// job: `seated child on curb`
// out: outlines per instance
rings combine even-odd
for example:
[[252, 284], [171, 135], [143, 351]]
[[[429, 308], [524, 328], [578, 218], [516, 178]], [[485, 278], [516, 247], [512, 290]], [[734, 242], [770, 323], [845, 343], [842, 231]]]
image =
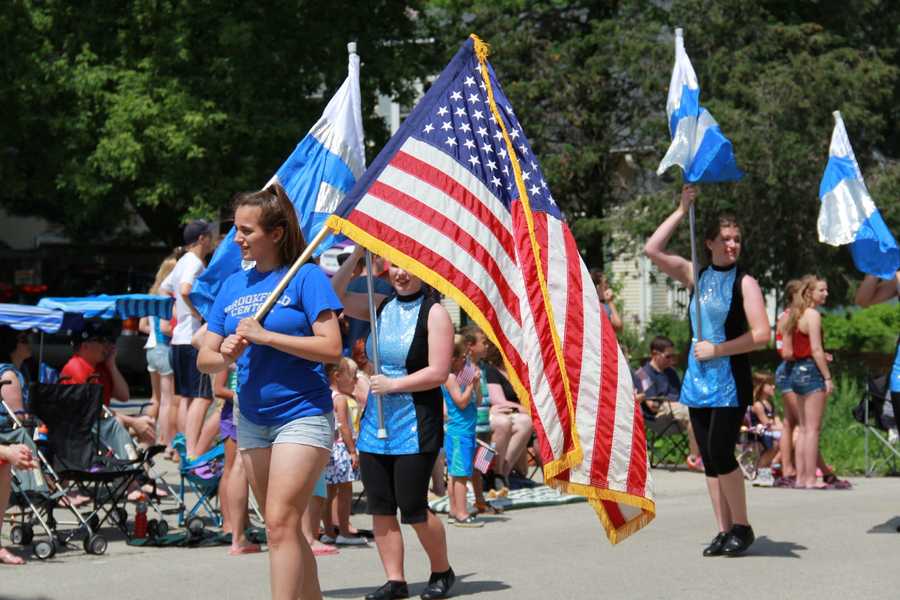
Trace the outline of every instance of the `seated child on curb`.
[[[357, 366], [351, 358], [343, 357], [337, 365], [329, 365], [329, 369], [335, 418], [335, 439], [330, 460], [325, 469], [325, 477], [327, 485], [327, 498], [323, 518], [327, 531], [322, 541], [328, 543], [333, 541], [339, 545], [365, 545], [368, 541], [350, 526], [350, 518], [352, 503], [352, 484], [359, 479], [359, 456], [356, 448], [352, 414], [350, 404], [356, 404], [353, 395], [357, 377]], [[334, 536], [334, 524], [337, 520], [337, 534]]]
[[779, 452], [779, 441], [782, 430], [782, 423], [775, 411], [773, 400], [775, 389], [774, 377], [770, 372], [764, 371], [753, 372], [753, 402], [750, 413], [751, 426], [758, 431], [758, 438], [764, 449], [757, 465], [761, 472], [760, 474], [764, 480], [768, 480], [770, 476], [770, 468]]
[[467, 483], [473, 472], [473, 462], [476, 445], [476, 427], [478, 398], [475, 390], [480, 389], [480, 370], [467, 359], [468, 344], [463, 341], [458, 341], [454, 346], [449, 377], [442, 388], [447, 414], [447, 420], [444, 446], [450, 481], [449, 500], [449, 522], [459, 527], [481, 527], [484, 523], [468, 512], [467, 501]]

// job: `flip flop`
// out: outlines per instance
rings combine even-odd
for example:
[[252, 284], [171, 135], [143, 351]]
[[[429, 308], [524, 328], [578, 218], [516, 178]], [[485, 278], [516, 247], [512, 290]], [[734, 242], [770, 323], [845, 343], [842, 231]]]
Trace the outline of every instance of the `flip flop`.
[[256, 544], [249, 544], [251, 545], [241, 546], [237, 548], [230, 548], [228, 552], [228, 556], [235, 556], [247, 554], [252, 554], [261, 552], [262, 550], [260, 546]]
[[340, 550], [333, 546], [325, 545], [321, 545], [311, 549], [315, 557], [316, 556], [335, 555], [340, 553]]

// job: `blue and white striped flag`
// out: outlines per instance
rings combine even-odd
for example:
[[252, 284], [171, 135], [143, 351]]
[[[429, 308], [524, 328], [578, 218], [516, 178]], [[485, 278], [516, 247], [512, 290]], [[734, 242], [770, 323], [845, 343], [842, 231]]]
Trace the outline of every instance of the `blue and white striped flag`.
[[[365, 170], [365, 158], [359, 77], [360, 58], [352, 50], [349, 59], [348, 76], [326, 107], [320, 118], [266, 185], [276, 182], [281, 184], [294, 205], [304, 237], [308, 243], [321, 231], [327, 218], [339, 204]], [[240, 252], [234, 241], [235, 231], [234, 226], [218, 246], [208, 266], [195, 280], [190, 297], [193, 304], [201, 314], [206, 315], [225, 279], [242, 267]], [[325, 238], [315, 251], [315, 257], [328, 249], [335, 241], [333, 234]]]
[[679, 165], [684, 173], [684, 181], [688, 183], [736, 181], [744, 175], [737, 167], [731, 142], [724, 136], [712, 115], [699, 104], [700, 90], [696, 75], [684, 47], [683, 30], [679, 27], [675, 33], [675, 63], [671, 79], [667, 103], [667, 112], [672, 142], [656, 173], [661, 176], [670, 166]]
[[860, 271], [885, 279], [893, 279], [900, 265], [900, 251], [896, 242], [875, 205], [866, 187], [839, 111], [834, 111], [835, 124], [830, 145], [828, 162], [820, 185], [819, 196], [821, 203], [817, 226], [820, 241], [835, 246], [850, 244], [850, 250], [856, 266]]

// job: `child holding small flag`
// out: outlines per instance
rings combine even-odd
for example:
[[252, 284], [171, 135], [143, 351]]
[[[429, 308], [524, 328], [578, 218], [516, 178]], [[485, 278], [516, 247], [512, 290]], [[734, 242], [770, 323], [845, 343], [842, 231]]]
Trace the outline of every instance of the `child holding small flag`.
[[476, 433], [477, 409], [480, 393], [480, 370], [467, 358], [468, 344], [461, 339], [454, 344], [450, 373], [442, 389], [448, 417], [446, 427], [444, 446], [450, 480], [449, 493], [449, 523], [461, 527], [481, 527], [485, 524], [467, 511], [467, 484], [473, 473], [473, 463], [476, 445]]

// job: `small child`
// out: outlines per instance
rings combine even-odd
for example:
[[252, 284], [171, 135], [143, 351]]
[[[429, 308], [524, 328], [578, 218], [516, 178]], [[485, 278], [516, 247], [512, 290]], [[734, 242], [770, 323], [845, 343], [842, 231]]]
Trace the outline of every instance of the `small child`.
[[467, 483], [473, 472], [473, 462], [476, 446], [476, 429], [478, 397], [474, 390], [480, 389], [480, 371], [467, 357], [468, 344], [464, 341], [458, 341], [454, 346], [451, 362], [450, 375], [442, 388], [447, 414], [447, 422], [444, 446], [450, 479], [449, 502], [449, 522], [460, 527], [481, 527], [485, 524], [467, 511]]
[[356, 448], [353, 424], [354, 417], [351, 411], [351, 404], [357, 405], [353, 396], [357, 378], [357, 366], [351, 358], [343, 357], [337, 365], [329, 365], [329, 369], [335, 418], [335, 439], [330, 460], [325, 469], [325, 475], [328, 491], [323, 517], [326, 528], [326, 534], [321, 540], [329, 544], [334, 531], [333, 523], [337, 520], [337, 533], [332, 540], [339, 545], [365, 545], [368, 541], [350, 526], [350, 518], [352, 503], [352, 484], [359, 479], [359, 456]]
[[751, 427], [757, 432], [758, 438], [764, 449], [759, 459], [757, 479], [761, 485], [768, 485], [770, 480], [774, 481], [770, 468], [779, 451], [779, 441], [782, 430], [782, 423], [775, 411], [773, 400], [775, 389], [775, 383], [773, 375], [766, 371], [753, 372], [753, 402], [750, 412]]

